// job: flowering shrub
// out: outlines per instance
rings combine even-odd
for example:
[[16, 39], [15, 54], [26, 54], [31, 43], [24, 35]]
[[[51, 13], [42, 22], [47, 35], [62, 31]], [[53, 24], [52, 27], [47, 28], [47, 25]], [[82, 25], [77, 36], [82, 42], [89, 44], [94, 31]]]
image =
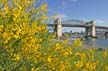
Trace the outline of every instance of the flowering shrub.
[[35, 2], [35, 0], [0, 0], [0, 71], [107, 71], [108, 69], [108, 58], [107, 51], [105, 50], [99, 51], [96, 49], [90, 48], [92, 49], [85, 49], [81, 48], [82, 44], [82, 43], [79, 39], [75, 40], [73, 44], [70, 46], [66, 46], [68, 42], [68, 40], [65, 40], [61, 43], [55, 43], [48, 40], [50, 40], [48, 32], [45, 25], [42, 23], [48, 19], [46, 15], [47, 11], [46, 4], [43, 4], [37, 7], [35, 6], [33, 6]]
[[47, 19], [46, 15], [47, 11], [46, 4], [41, 4], [37, 9], [36, 6], [32, 6], [35, 4], [36, 0], [0, 0], [0, 71], [31, 71], [32, 68], [36, 66], [38, 67], [39, 64], [43, 62], [41, 60], [42, 52], [41, 54], [40, 49], [43, 45], [47, 38], [48, 32], [45, 25], [42, 23]]

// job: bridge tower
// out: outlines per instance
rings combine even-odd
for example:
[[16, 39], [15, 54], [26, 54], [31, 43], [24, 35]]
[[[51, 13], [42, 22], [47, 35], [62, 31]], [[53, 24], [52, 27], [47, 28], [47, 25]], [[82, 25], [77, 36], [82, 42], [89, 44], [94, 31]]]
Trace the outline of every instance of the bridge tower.
[[92, 37], [96, 37], [96, 27], [95, 29], [96, 22], [94, 21], [92, 21], [92, 26], [91, 33]]
[[62, 25], [61, 18], [57, 18], [54, 22], [55, 24], [54, 28], [54, 32], [57, 38], [58, 36], [58, 38], [62, 37]]
[[96, 30], [95, 26], [96, 22], [95, 21], [91, 21], [87, 23], [88, 25], [91, 24], [92, 26], [86, 28], [86, 37], [96, 37]]

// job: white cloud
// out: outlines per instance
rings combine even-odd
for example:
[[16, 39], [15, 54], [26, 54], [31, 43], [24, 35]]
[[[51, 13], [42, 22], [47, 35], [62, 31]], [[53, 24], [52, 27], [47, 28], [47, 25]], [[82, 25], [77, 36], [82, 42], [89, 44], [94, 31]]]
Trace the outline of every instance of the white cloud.
[[68, 16], [64, 14], [59, 13], [59, 14], [56, 15], [56, 18], [60, 18], [64, 19], [68, 18]]
[[97, 23], [104, 23], [106, 21], [100, 20], [96, 20]]

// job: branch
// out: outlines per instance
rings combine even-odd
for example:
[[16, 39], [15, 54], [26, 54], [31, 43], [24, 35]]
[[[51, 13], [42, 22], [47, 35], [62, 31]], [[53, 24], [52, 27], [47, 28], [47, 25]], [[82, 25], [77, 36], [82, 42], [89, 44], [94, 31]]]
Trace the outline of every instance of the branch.
[[1, 9], [4, 7], [9, 0], [7, 0], [0, 8]]

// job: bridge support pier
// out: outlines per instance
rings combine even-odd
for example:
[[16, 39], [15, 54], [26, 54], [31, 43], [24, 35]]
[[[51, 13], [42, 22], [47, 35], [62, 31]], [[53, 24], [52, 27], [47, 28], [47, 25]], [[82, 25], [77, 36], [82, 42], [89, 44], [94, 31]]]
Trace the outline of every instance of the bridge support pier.
[[96, 31], [95, 26], [96, 22], [94, 21], [92, 21], [91, 33], [91, 37], [96, 37]]
[[90, 31], [89, 33], [90, 29], [88, 26], [87, 28], [85, 28], [86, 37], [89, 37], [90, 35]]
[[105, 38], [107, 38], [108, 36], [108, 32], [105, 32], [104, 36], [105, 34]]
[[87, 27], [86, 30], [86, 37], [91, 37], [95, 38], [96, 36], [96, 35], [95, 22], [94, 21], [90, 21], [89, 23], [88, 21], [88, 24], [92, 24], [92, 26], [91, 27]]
[[56, 36], [56, 37], [61, 38], [62, 36], [62, 23], [60, 18], [58, 18], [54, 21], [55, 25], [54, 28], [54, 32]]

